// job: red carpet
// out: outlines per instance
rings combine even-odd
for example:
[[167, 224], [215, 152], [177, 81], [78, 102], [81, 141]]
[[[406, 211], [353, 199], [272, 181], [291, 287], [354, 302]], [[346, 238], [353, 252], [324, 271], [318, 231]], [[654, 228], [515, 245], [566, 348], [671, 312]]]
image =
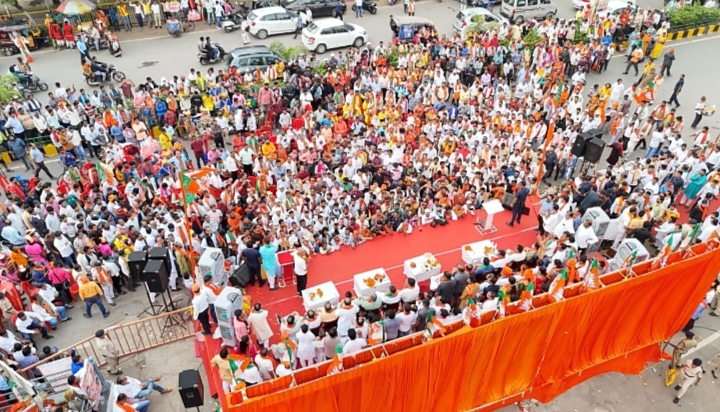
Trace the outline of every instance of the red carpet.
[[[493, 240], [503, 249], [513, 248], [519, 244], [528, 245], [535, 241], [537, 222], [533, 215], [523, 218], [522, 223], [511, 228], [504, 224], [510, 217], [510, 211], [505, 211], [495, 216], [494, 223], [498, 232], [483, 236], [474, 228], [475, 217], [469, 215], [445, 226], [438, 226], [434, 228], [427, 226], [420, 232], [416, 228], [411, 235], [396, 234], [383, 236], [366, 242], [354, 249], [345, 246], [339, 251], [329, 255], [316, 255], [310, 262], [309, 269], [308, 288], [330, 281], [334, 282], [341, 297], [348, 291], [353, 291], [353, 275], [381, 267], [385, 269], [394, 285], [399, 288], [403, 287], [406, 279], [402, 267], [405, 260], [430, 252], [436, 256], [444, 270], [448, 270], [458, 263], [463, 263], [461, 256], [461, 247], [465, 244], [476, 242], [485, 239]], [[253, 299], [253, 303], [260, 303], [272, 314], [286, 315], [294, 311], [304, 313], [302, 298], [298, 297], [295, 285], [288, 284], [288, 286], [271, 292], [266, 285], [263, 289], [248, 286], [247, 291]], [[273, 317], [273, 327], [277, 328]]]

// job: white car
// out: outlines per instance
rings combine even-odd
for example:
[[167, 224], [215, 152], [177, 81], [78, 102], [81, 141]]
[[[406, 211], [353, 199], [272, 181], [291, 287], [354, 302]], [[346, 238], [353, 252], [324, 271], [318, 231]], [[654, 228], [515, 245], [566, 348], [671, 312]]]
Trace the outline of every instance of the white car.
[[250, 12], [247, 17], [249, 24], [249, 32], [253, 35], [260, 39], [264, 39], [271, 35], [294, 32], [297, 25], [297, 20], [298, 16], [294, 13], [290, 12], [279, 6], [274, 6], [270, 7], [256, 9]]
[[502, 25], [502, 23], [510, 23], [507, 19], [501, 16], [496, 15], [487, 9], [482, 7], [475, 7], [471, 8], [467, 8], [459, 11], [455, 18], [453, 25], [454, 30], [464, 36], [466, 30], [474, 25], [473, 17], [479, 15], [483, 16], [485, 22], [497, 22]]
[[310, 50], [316, 53], [321, 54], [330, 49], [353, 46], [358, 48], [363, 46], [368, 40], [368, 35], [366, 30], [358, 25], [350, 23], [346, 23], [341, 20], [333, 18], [326, 19], [314, 20], [312, 24], [305, 28], [302, 33], [302, 44]]
[[[583, 9], [588, 5], [592, 5], [592, 0], [572, 0], [572, 2], [573, 6], [577, 9]], [[635, 6], [636, 2], [635, 0], [620, 1], [616, 1], [612, 0], [608, 3], [608, 9], [611, 2], [612, 3], [624, 3], [626, 7], [628, 5]]]
[[608, 16], [618, 17], [622, 12], [622, 11], [628, 8], [632, 8], [635, 6], [632, 4], [627, 4], [630, 2], [618, 0], [611, 0], [608, 4], [606, 9], [597, 13], [598, 17], [605, 18]]

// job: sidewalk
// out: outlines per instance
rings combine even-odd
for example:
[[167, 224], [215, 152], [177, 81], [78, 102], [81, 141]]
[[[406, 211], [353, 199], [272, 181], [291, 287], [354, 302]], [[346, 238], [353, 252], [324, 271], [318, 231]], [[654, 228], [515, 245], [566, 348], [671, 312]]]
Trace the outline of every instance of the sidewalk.
[[[169, 37], [170, 35], [167, 30], [167, 25], [163, 23], [163, 27], [159, 29], [145, 27], [142, 31], [137, 25], [133, 27], [132, 31], [128, 32], [122, 29], [116, 32], [122, 46], [122, 42], [130, 42], [148, 39], [165, 37]], [[183, 35], [189, 35], [207, 32], [223, 32], [218, 30], [215, 24], [210, 25], [203, 21], [195, 22], [195, 30], [188, 33], [183, 33]]]

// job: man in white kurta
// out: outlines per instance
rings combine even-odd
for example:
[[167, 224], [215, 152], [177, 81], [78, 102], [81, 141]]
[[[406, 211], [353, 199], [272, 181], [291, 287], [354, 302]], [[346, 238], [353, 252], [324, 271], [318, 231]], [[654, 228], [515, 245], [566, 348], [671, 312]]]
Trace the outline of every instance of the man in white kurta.
[[297, 350], [297, 357], [301, 368], [307, 366], [314, 364], [315, 356], [315, 350], [313, 343], [315, 339], [315, 335], [310, 331], [308, 325], [302, 324], [300, 331], [295, 335], [298, 343]]

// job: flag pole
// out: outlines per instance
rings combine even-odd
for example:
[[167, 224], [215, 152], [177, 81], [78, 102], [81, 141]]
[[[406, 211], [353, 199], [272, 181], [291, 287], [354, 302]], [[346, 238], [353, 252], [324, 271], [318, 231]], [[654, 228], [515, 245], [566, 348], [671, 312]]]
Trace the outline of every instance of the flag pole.
[[[181, 198], [184, 216], [183, 217], [184, 222], [185, 230], [189, 238], [188, 241], [188, 245], [189, 259], [191, 271], [191, 276], [195, 278], [195, 269], [196, 265], [195, 258], [195, 251], [193, 245], [193, 241], [192, 230], [188, 220], [189, 216], [187, 211], [186, 192], [183, 183], [183, 176], [187, 177], [184, 171], [180, 171], [179, 175], [180, 181]], [[199, 282], [199, 279], [195, 279], [196, 282]]]

